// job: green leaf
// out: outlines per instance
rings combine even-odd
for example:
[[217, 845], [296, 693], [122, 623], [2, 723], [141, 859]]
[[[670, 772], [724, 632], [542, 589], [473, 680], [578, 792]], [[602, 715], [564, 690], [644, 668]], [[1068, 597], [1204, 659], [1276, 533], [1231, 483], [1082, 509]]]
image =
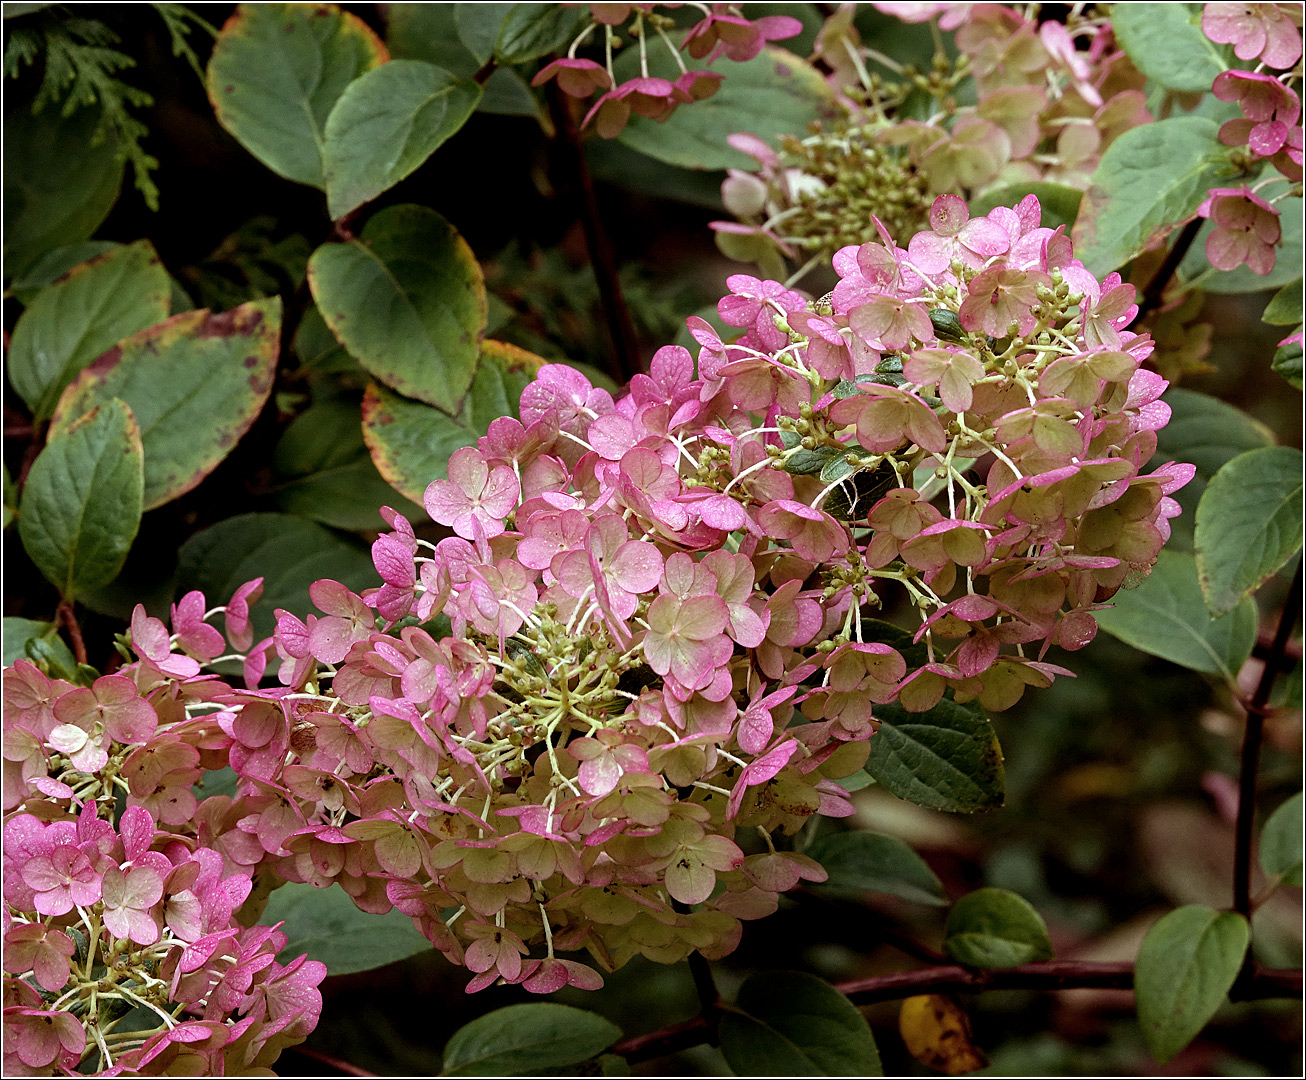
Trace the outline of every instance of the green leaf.
[[1001, 807], [1004, 798], [1005, 778], [1002, 754], [992, 723], [975, 703], [961, 704], [946, 698], [925, 713], [910, 713], [895, 703], [877, 706], [874, 714], [881, 724], [871, 743], [871, 755], [864, 769], [882, 786], [900, 798], [924, 807], [955, 812], [971, 812]]
[[386, 43], [392, 59], [421, 60], [442, 68], [462, 79], [475, 75], [482, 63], [463, 43], [459, 35], [456, 8], [460, 5], [421, 3], [394, 3], [389, 6]]
[[1098, 277], [1120, 267], [1194, 215], [1209, 190], [1231, 175], [1228, 149], [1218, 142], [1216, 122], [1202, 117], [1173, 117], [1127, 130], [1108, 147], [1094, 173], [1073, 232], [1076, 256]]
[[474, 445], [493, 420], [505, 416], [516, 417], [521, 391], [531, 378], [542, 359], [506, 343], [486, 341], [473, 383], [456, 418], [432, 407], [397, 395], [374, 383], [369, 386], [362, 405], [362, 432], [369, 451], [379, 473], [395, 489], [419, 504], [430, 482], [445, 478], [448, 458], [457, 448]]
[[456, 29], [460, 40], [464, 46], [474, 57], [480, 66], [488, 62], [493, 54], [501, 26], [516, 5], [511, 3], [460, 3], [453, 5]]
[[818, 977], [798, 972], [765, 972], [750, 977], [741, 987], [735, 1007], [726, 1010], [720, 1022], [720, 1048], [731, 1069], [739, 1076], [882, 1076], [883, 1072], [874, 1038], [864, 1017], [846, 997]]
[[576, 1065], [600, 1054], [620, 1038], [622, 1031], [609, 1021], [593, 1012], [555, 1003], [542, 1002], [507, 1006], [481, 1016], [456, 1031], [445, 1047], [442, 1076], [495, 1076], [538, 1075], [542, 1069]]
[[[768, 47], [752, 60], [732, 65], [718, 92], [711, 97], [678, 109], [662, 123], [634, 115], [618, 137], [624, 145], [668, 164], [695, 169], [757, 168], [757, 161], [727, 145], [727, 136], [745, 130], [773, 143], [783, 134], [801, 133], [818, 114], [833, 107], [829, 87], [819, 73], [806, 62], [778, 48]], [[649, 74], [675, 81], [681, 72], [665, 49], [650, 50]], [[638, 48], [625, 51], [615, 66], [619, 81], [639, 76]]]
[[19, 318], [14, 330], [7, 366], [10, 381], [38, 420], [49, 419], [61, 393], [82, 368], [126, 337], [153, 325], [168, 316], [171, 282], [149, 241], [141, 241], [97, 256], [73, 268], [65, 277], [41, 291]]
[[401, 497], [378, 473], [369, 456], [362, 434], [360, 410], [356, 402], [331, 399], [313, 405], [287, 426], [274, 452], [273, 465], [279, 481], [274, 491], [281, 511], [345, 530], [378, 530], [383, 524], [377, 509], [388, 504], [413, 522], [427, 520], [423, 508]]
[[1209, 92], [1213, 79], [1229, 66], [1224, 59], [1220, 47], [1207, 38], [1200, 26], [1202, 5], [1193, 3], [1169, 3], [1165, 4], [1123, 4], [1112, 11], [1112, 27], [1117, 41], [1138, 70], [1164, 87], [1181, 92], [1202, 93]]
[[58, 661], [70, 672], [76, 669], [76, 663], [71, 651], [58, 634], [54, 623], [4, 616], [0, 630], [0, 642], [2, 646], [1, 666], [10, 668], [19, 658], [31, 658], [32, 652], [28, 649], [29, 643], [41, 642], [44, 647], [53, 652]]
[[264, 597], [251, 609], [256, 639], [271, 635], [274, 625], [273, 609], [281, 608], [301, 616], [312, 609], [308, 589], [319, 578], [332, 578], [357, 591], [377, 585], [378, 579], [367, 548], [313, 522], [283, 514], [257, 513], [233, 516], [195, 534], [180, 548], [177, 595], [198, 588], [213, 604], [224, 603], [239, 586], [261, 575], [264, 579]]
[[23, 107], [6, 115], [3, 126], [4, 172], [3, 195], [3, 261], [6, 276], [18, 276], [48, 251], [87, 240], [105, 219], [119, 196], [125, 165], [112, 138], [97, 138], [101, 120], [98, 108], [80, 108], [67, 118], [44, 114], [36, 117]]
[[1229, 271], [1213, 271], [1206, 256], [1206, 242], [1215, 226], [1210, 220], [1202, 226], [1189, 252], [1180, 265], [1179, 272], [1186, 281], [1192, 281], [1200, 275], [1200, 288], [1206, 292], [1226, 294], [1246, 293], [1278, 288], [1300, 277], [1303, 263], [1303, 208], [1300, 198], [1289, 198], [1277, 204], [1282, 233], [1276, 252], [1275, 265], [1268, 274], [1257, 274], [1244, 264]]
[[145, 450], [145, 509], [153, 509], [196, 487], [222, 460], [252, 424], [269, 396], [276, 370], [281, 316], [281, 298], [272, 296], [215, 316], [204, 310], [185, 312], [125, 339], [85, 370], [65, 391], [55, 411], [51, 432], [58, 432], [79, 415], [114, 396], [125, 400], [136, 416]]
[[441, 68], [416, 60], [391, 61], [355, 79], [344, 91], [327, 118], [322, 159], [330, 216], [337, 220], [382, 193], [414, 171], [468, 119], [482, 95], [481, 87], [472, 82], [459, 80]]
[[1301, 450], [1287, 447], [1266, 447], [1246, 452], [1224, 465], [1211, 481], [1201, 499], [1196, 514], [1195, 551], [1199, 579], [1208, 608], [1215, 618], [1227, 613], [1275, 574], [1302, 545], [1303, 514], [1302, 509], [1303, 467]]
[[1054, 229], [1064, 224], [1069, 231], [1076, 221], [1083, 196], [1082, 190], [1052, 182], [1037, 181], [1018, 185], [1012, 185], [988, 192], [970, 201], [971, 213], [977, 215], [984, 214], [999, 206], [1014, 206], [1028, 194], [1034, 194], [1038, 198], [1042, 212], [1041, 226]]
[[1173, 496], [1183, 508], [1182, 516], [1171, 520], [1172, 537], [1166, 546], [1172, 550], [1192, 550], [1196, 509], [1209, 481], [1225, 463], [1245, 451], [1273, 444], [1275, 440], [1269, 429], [1237, 408], [1209, 395], [1181, 388], [1171, 388], [1162, 399], [1172, 410], [1170, 421], [1158, 434], [1158, 451], [1145, 471], [1149, 472], [1169, 461], [1190, 462], [1197, 468], [1195, 478]]
[[1115, 595], [1112, 607], [1094, 613], [1101, 628], [1135, 648], [1196, 671], [1222, 675], [1230, 683], [1251, 652], [1256, 633], [1256, 608], [1249, 597], [1234, 607], [1229, 617], [1210, 619], [1199, 583], [1195, 558], [1189, 553], [1162, 550], [1150, 575], [1135, 589], [1122, 590]]
[[514, 5], [499, 29], [494, 48], [494, 58], [501, 64], [518, 64], [530, 61], [552, 52], [565, 49], [580, 28], [585, 15], [579, 11], [552, 4], [520, 3]]
[[1259, 847], [1259, 862], [1267, 877], [1279, 877], [1284, 884], [1303, 887], [1303, 793], [1299, 792], [1283, 803], [1270, 815], [1263, 826]]
[[80, 591], [105, 584], [117, 574], [138, 531], [142, 511], [143, 455], [141, 434], [130, 408], [120, 400], [112, 398], [52, 435], [29, 472], [19, 511], [19, 532], [25, 550], [42, 573], [69, 601]]
[[122, 248], [122, 244], [112, 241], [89, 240], [57, 248], [44, 254], [10, 283], [9, 293], [25, 306], [29, 305], [40, 291], [77, 266], [107, 252]]
[[412, 919], [395, 909], [383, 915], [361, 911], [343, 890], [335, 887], [320, 889], [308, 884], [289, 883], [276, 888], [260, 918], [260, 924], [269, 925], [285, 921], [282, 930], [289, 940], [278, 956], [279, 962], [288, 963], [303, 954], [326, 965], [328, 975], [341, 975], [374, 969], [431, 949], [431, 944], [415, 929]]
[[1137, 958], [1134, 981], [1138, 1016], [1144, 1039], [1154, 1057], [1161, 1063], [1169, 1061], [1200, 1032], [1223, 1002], [1239, 971], [1251, 936], [1246, 918], [1231, 912], [1218, 912], [1199, 905], [1188, 905], [1166, 914], [1151, 927], [1142, 943]]
[[944, 950], [954, 959], [968, 966], [982, 968], [1005, 968], [1052, 958], [1053, 951], [1043, 920], [1029, 902], [1017, 894], [998, 888], [983, 888], [963, 896], [950, 910], [945, 928]]
[[368, 377], [357, 362], [341, 345], [327, 326], [316, 306], [312, 304], [302, 316], [294, 338], [293, 348], [303, 370], [314, 376], [348, 373], [358, 376], [360, 386], [365, 384]]
[[473, 379], [488, 310], [482, 271], [466, 242], [441, 215], [425, 207], [405, 204], [389, 207], [370, 219], [358, 239], [342, 244], [323, 244], [309, 260], [309, 282], [316, 302], [328, 326], [346, 348], [373, 376], [400, 393], [456, 414]]
[[322, 157], [327, 119], [334, 105], [354, 79], [382, 63], [386, 57], [384, 45], [359, 17], [328, 5], [287, 4], [241, 4], [219, 33], [207, 70], [207, 89], [219, 122], [263, 164], [287, 179], [321, 188], [325, 185]]
[[946, 904], [946, 894], [941, 882], [920, 856], [900, 838], [878, 833], [858, 831], [824, 836], [805, 852], [824, 866], [829, 875], [828, 881], [813, 887], [821, 891], [852, 892], [875, 891], [930, 905]]
[[[1272, 360], [1271, 369], [1299, 390], [1303, 389], [1303, 349], [1300, 340], [1293, 342], [1286, 342], [1277, 349]], [[1296, 333], [1300, 335], [1303, 327], [1299, 324]]]
[[1262, 321], [1270, 325], [1281, 326], [1292, 326], [1303, 322], [1303, 278], [1299, 277], [1280, 288], [1263, 311]]

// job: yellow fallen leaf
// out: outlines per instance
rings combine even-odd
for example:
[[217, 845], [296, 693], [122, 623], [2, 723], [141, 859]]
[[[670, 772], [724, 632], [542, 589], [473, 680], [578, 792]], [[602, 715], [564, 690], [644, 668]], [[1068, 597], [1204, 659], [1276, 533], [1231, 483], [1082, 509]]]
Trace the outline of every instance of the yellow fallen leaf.
[[942, 995], [921, 995], [905, 999], [900, 1010], [899, 1023], [900, 1033], [909, 1052], [924, 1065], [950, 1075], [970, 1073], [987, 1065], [987, 1059], [972, 1041], [969, 1019], [964, 1011], [952, 1000]]

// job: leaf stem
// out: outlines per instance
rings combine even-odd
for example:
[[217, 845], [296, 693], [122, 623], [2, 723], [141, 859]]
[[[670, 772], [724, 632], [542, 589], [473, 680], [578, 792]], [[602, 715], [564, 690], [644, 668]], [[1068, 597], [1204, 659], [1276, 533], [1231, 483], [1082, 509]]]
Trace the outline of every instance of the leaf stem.
[[1269, 652], [1259, 681], [1251, 699], [1245, 705], [1248, 714], [1241, 755], [1239, 789], [1235, 834], [1234, 880], [1233, 884], [1234, 910], [1250, 919], [1252, 909], [1250, 887], [1257, 770], [1265, 717], [1271, 692], [1276, 678], [1282, 668], [1290, 637], [1299, 612], [1302, 586], [1302, 563], [1299, 559]]
[[1205, 219], [1197, 217], [1185, 225], [1164, 260], [1143, 291], [1135, 321], [1137, 323], [1161, 306], [1164, 290], [1193, 243]]
[[603, 226], [592, 179], [588, 168], [580, 138], [567, 102], [554, 81], [547, 87], [550, 111], [557, 133], [558, 142], [564, 147], [579, 190], [581, 218], [586, 240], [614, 350], [608, 373], [619, 383], [625, 385], [639, 369], [637, 341], [629, 311], [621, 289], [615, 257], [609, 236]]
[[75, 661], [79, 664], [87, 664], [87, 654], [80, 627], [75, 615], [72, 602], [65, 600], [59, 604], [56, 613], [56, 621], [64, 624], [68, 631]]

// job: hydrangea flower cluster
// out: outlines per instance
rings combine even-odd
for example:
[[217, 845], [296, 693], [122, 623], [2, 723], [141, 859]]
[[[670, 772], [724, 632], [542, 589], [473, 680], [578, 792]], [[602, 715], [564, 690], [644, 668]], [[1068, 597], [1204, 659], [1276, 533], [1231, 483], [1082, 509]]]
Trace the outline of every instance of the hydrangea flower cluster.
[[[758, 171], [731, 170], [723, 186], [723, 202], [738, 220], [713, 222], [722, 251], [780, 277], [784, 260], [825, 259], [842, 246], [875, 241], [872, 214], [901, 236], [924, 226], [933, 198], [940, 193], [971, 195], [1016, 184], [1050, 180], [1083, 190], [1103, 152], [1124, 131], [1151, 120], [1143, 92], [1144, 79], [1114, 43], [1107, 17], [1071, 11], [1066, 22], [1038, 19], [1039, 5], [955, 4], [873, 4], [878, 11], [914, 24], [936, 19], [939, 30], [955, 32], [956, 61], [940, 47], [929, 71], [898, 63], [862, 42], [849, 4], [829, 16], [817, 39], [813, 61], [824, 67], [840, 108], [835, 118], [815, 125], [807, 138], [786, 138], [779, 154], [753, 135], [737, 135], [731, 145], [758, 160]], [[974, 105], [958, 104], [970, 94]]]
[[[662, 5], [696, 7], [704, 17], [688, 30], [678, 49], [667, 33], [677, 25], [673, 19], [656, 11], [657, 4], [591, 3], [589, 23], [571, 43], [565, 56], [542, 67], [531, 83], [536, 87], [556, 78], [559, 88], [572, 98], [587, 99], [598, 93], [582, 122], [582, 127], [592, 123], [601, 137], [616, 138], [633, 113], [658, 121], [666, 120], [679, 105], [705, 99], [718, 91], [723, 75], [703, 69], [690, 70], [679, 53], [684, 51], [709, 66], [722, 55], [739, 63], [756, 57], [767, 42], [787, 39], [801, 32], [803, 24], [790, 16], [772, 15], [753, 20], [745, 17], [737, 4]], [[626, 32], [639, 49], [640, 75], [619, 83], [613, 64], [613, 52], [624, 43], [616, 29], [631, 20]], [[650, 75], [647, 48], [650, 31], [660, 37], [681, 73], [674, 81]], [[604, 63], [575, 55], [602, 26]]]
[[[228, 800], [197, 802], [192, 786], [206, 769], [219, 768], [229, 755], [211, 703], [232, 689], [199, 669], [222, 651], [222, 635], [202, 621], [202, 598], [192, 593], [174, 611], [174, 636], [138, 608], [132, 629], [138, 663], [80, 686], [48, 676], [24, 658], [4, 671], [3, 965], [4, 969], [4, 1075], [273, 1075], [268, 1069], [285, 1047], [302, 1042], [319, 1020], [324, 964], [301, 957], [284, 966], [275, 959], [288, 940], [276, 927], [245, 925], [258, 911], [243, 910], [253, 886], [249, 863], [224, 852], [243, 836], [221, 817]], [[114, 825], [116, 800], [127, 804]]]
[[[1302, 8], [1299, 4], [1207, 3], [1200, 22], [1205, 35], [1218, 44], [1232, 44], [1239, 60], [1260, 60], [1254, 71], [1232, 69], [1221, 72], [1213, 81], [1212, 94], [1221, 101], [1237, 103], [1243, 116], [1223, 123], [1218, 136], [1223, 144], [1240, 149], [1241, 163], [1251, 173], [1267, 163], [1273, 170], [1251, 185], [1212, 189], [1197, 213], [1215, 224], [1206, 241], [1206, 253], [1212, 267], [1228, 271], [1245, 264], [1256, 274], [1268, 274], [1275, 265], [1275, 248], [1281, 237], [1280, 213], [1275, 204], [1290, 194], [1299, 194], [1303, 171], [1303, 134], [1300, 97], [1293, 88], [1300, 80]], [[1260, 193], [1265, 189], [1283, 183], [1294, 185], [1269, 200]]]
[[[998, 710], [1067, 671], [1045, 659], [1050, 645], [1077, 650], [1095, 635], [1094, 608], [1154, 562], [1193, 466], [1170, 463], [1145, 474], [1168, 416], [1162, 378], [1142, 368], [1152, 343], [1125, 329], [1135, 312], [1133, 287], [1086, 272], [1062, 231], [1042, 227], [1036, 198], [973, 219], [961, 199], [942, 195], [905, 250], [889, 236], [835, 254], [839, 286], [815, 303], [777, 282], [734, 275], [718, 311], [741, 335], [727, 341], [700, 318], [688, 322], [700, 352], [666, 346], [618, 401], [569, 366], [545, 365], [521, 396], [520, 418], [501, 417], [426, 490], [425, 509], [454, 535], [431, 544], [391, 509], [372, 553], [382, 585], [360, 595], [330, 579], [312, 586], [313, 615], [278, 611], [274, 635], [254, 644], [247, 617], [258, 581], [212, 612], [195, 592], [174, 608], [172, 634], [138, 608], [131, 627], [132, 664], [85, 687], [50, 679], [24, 660], [5, 673], [6, 1012], [24, 1068], [49, 1070], [74, 1061], [94, 1040], [103, 1062], [148, 1071], [176, 1056], [241, 1054], [246, 1065], [302, 1034], [316, 1016], [320, 964], [276, 964], [277, 931], [232, 921], [248, 894], [284, 881], [342, 887], [365, 912], [404, 911], [437, 949], [472, 973], [469, 992], [503, 981], [537, 992], [602, 985], [601, 973], [640, 955], [662, 962], [731, 952], [746, 921], [775, 911], [779, 893], [826, 872], [784, 840], [816, 816], [852, 813], [843, 779], [863, 767], [884, 704], [928, 711], [946, 694]], [[116, 1035], [112, 1017], [123, 1004], [143, 1004], [165, 1023], [157, 1035]], [[199, 772], [225, 766], [240, 778], [235, 794], [194, 798]], [[244, 688], [201, 671], [236, 653], [244, 660]], [[913, 623], [905, 632], [872, 616], [902, 599]], [[119, 791], [128, 805], [115, 827], [107, 816]], [[207, 622], [225, 609], [227, 641]]]

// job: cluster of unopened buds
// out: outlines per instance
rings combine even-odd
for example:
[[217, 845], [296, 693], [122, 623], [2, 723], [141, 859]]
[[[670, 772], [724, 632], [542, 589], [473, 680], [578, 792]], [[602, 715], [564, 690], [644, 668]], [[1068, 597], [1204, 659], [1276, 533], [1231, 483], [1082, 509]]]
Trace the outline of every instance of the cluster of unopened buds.
[[[597, 133], [606, 138], [616, 138], [633, 113], [658, 121], [666, 120], [679, 105], [705, 99], [716, 93], [724, 76], [714, 71], [689, 69], [680, 54], [682, 50], [710, 66], [720, 55], [741, 63], [757, 56], [768, 41], [788, 39], [800, 33], [803, 25], [795, 18], [777, 14], [749, 20], [737, 4], [663, 4], [591, 3], [589, 23], [568, 47], [567, 55], [544, 66], [532, 81], [536, 87], [554, 78], [565, 95], [585, 100], [598, 93], [581, 126], [593, 123]], [[631, 20], [625, 32], [638, 45], [641, 74], [619, 83], [613, 63], [613, 52], [624, 44], [616, 29]], [[681, 74], [674, 81], [649, 75], [648, 37], [655, 33], [669, 52]], [[698, 9], [704, 17], [687, 30], [678, 48], [667, 32], [675, 29], [675, 20], [654, 10], [660, 6], [670, 8], [689, 7]], [[575, 55], [602, 28], [604, 63]]]
[[[277, 611], [275, 634], [254, 644], [248, 620], [258, 581], [212, 612], [195, 592], [174, 608], [172, 631], [137, 609], [126, 668], [77, 688], [22, 661], [5, 673], [6, 1022], [18, 1025], [14, 1052], [30, 1068], [91, 1053], [150, 1072], [155, 1054], [215, 1054], [295, 1038], [316, 1015], [320, 965], [274, 963], [276, 931], [232, 921], [254, 880], [342, 887], [365, 912], [401, 910], [443, 954], [472, 971], [469, 991], [506, 981], [536, 992], [601, 985], [601, 974], [639, 955], [663, 962], [731, 952], [746, 921], [775, 911], [779, 893], [826, 872], [787, 840], [816, 816], [852, 813], [844, 779], [863, 768], [883, 704], [928, 711], [945, 695], [1000, 710], [1066, 671], [1045, 659], [1047, 648], [1079, 649], [1095, 635], [1094, 607], [1153, 564], [1192, 466], [1170, 463], [1145, 473], [1168, 415], [1160, 377], [1142, 367], [1152, 343], [1124, 329], [1135, 313], [1133, 287], [1087, 273], [1062, 231], [1042, 227], [1036, 198], [972, 219], [962, 200], [944, 195], [905, 250], [888, 236], [835, 255], [839, 286], [816, 302], [775, 282], [735, 275], [719, 313], [741, 336], [726, 341], [701, 319], [689, 320], [700, 353], [667, 346], [618, 401], [569, 366], [545, 365], [521, 396], [520, 419], [501, 417], [426, 490], [425, 509], [454, 534], [432, 544], [392, 510], [372, 552], [383, 585], [360, 595], [329, 579], [310, 590], [318, 615]], [[133, 1003], [151, 1008], [163, 1031], [115, 1038], [112, 1016]], [[240, 778], [235, 794], [194, 798], [200, 772], [228, 765]], [[243, 661], [243, 688], [201, 670], [236, 655]], [[902, 631], [872, 616], [895, 604], [910, 626]], [[207, 622], [225, 610], [227, 641]], [[110, 825], [117, 796], [130, 808]]]
[[950, 59], [941, 44], [928, 71], [901, 64], [863, 42], [853, 20], [853, 5], [843, 5], [829, 17], [816, 40], [813, 61], [822, 66], [839, 103], [839, 112], [806, 136], [789, 138], [779, 153], [751, 135], [735, 136], [731, 145], [758, 160], [758, 171], [731, 170], [723, 186], [723, 203], [739, 220], [712, 223], [725, 254], [773, 268], [780, 256], [792, 261], [828, 255], [842, 245], [873, 240], [871, 214], [908, 232], [922, 226], [936, 194], [972, 194], [1047, 180], [1084, 190], [1102, 154], [1121, 133], [1151, 120], [1143, 89], [1144, 79], [1115, 43], [1107, 17], [1073, 11], [1066, 22], [1039, 17], [1040, 5], [876, 3], [878, 12], [913, 24], [937, 19], [938, 29], [953, 32], [957, 59]]
[[[1303, 134], [1300, 99], [1293, 86], [1300, 82], [1303, 47], [1301, 29], [1303, 14], [1301, 4], [1207, 3], [1200, 22], [1205, 35], [1218, 44], [1233, 45], [1235, 56], [1242, 61], [1259, 60], [1255, 70], [1225, 70], [1215, 77], [1211, 92], [1220, 101], [1237, 103], [1243, 116], [1223, 123], [1217, 136], [1223, 144], [1241, 149], [1244, 167], [1251, 171], [1268, 164], [1274, 168], [1251, 185], [1211, 189], [1198, 214], [1215, 222], [1206, 242], [1206, 255], [1214, 268], [1228, 271], [1245, 264], [1256, 274], [1268, 274], [1273, 268], [1282, 231], [1277, 203], [1290, 194], [1300, 196], [1303, 173]], [[1284, 184], [1290, 185], [1271, 199], [1261, 194], [1265, 189]]]

